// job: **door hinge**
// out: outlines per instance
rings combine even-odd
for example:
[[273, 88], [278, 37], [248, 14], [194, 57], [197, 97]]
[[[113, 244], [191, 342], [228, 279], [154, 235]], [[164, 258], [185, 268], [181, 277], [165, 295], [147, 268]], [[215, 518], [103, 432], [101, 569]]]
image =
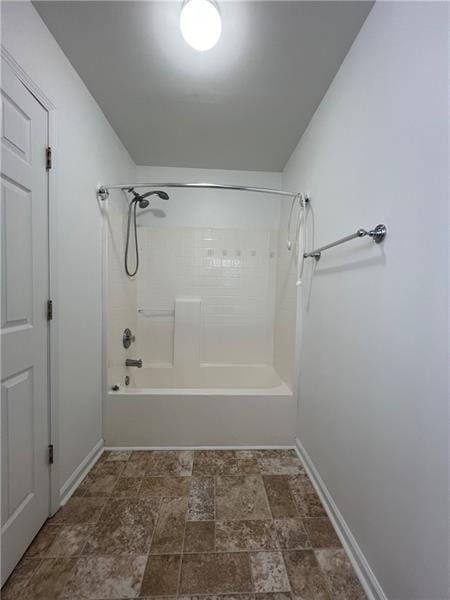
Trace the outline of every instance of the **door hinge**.
[[54, 448], [53, 444], [49, 444], [48, 447], [48, 460], [49, 464], [53, 464], [54, 462]]
[[47, 320], [49, 321], [53, 319], [53, 302], [50, 298], [47, 302]]
[[52, 167], [52, 149], [51, 147], [47, 147], [46, 150], [46, 169], [47, 171], [51, 169]]

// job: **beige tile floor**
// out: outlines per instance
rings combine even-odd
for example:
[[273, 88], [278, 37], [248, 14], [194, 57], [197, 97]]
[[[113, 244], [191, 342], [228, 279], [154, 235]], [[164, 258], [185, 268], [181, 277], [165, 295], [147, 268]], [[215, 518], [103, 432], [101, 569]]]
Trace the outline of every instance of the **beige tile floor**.
[[366, 598], [317, 495], [293, 450], [227, 450], [223, 451], [191, 451], [105, 452], [65, 506], [45, 524], [2, 590], [2, 600], [108, 600], [134, 598], [193, 600], [362, 600]]

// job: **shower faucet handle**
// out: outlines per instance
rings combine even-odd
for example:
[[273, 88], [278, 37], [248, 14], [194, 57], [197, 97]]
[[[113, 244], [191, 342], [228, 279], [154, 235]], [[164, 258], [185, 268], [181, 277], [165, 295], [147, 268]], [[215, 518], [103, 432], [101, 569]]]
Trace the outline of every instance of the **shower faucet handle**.
[[135, 335], [133, 335], [130, 329], [126, 328], [123, 333], [123, 336], [122, 340], [124, 349], [128, 349], [128, 348], [132, 345], [130, 344], [135, 342]]

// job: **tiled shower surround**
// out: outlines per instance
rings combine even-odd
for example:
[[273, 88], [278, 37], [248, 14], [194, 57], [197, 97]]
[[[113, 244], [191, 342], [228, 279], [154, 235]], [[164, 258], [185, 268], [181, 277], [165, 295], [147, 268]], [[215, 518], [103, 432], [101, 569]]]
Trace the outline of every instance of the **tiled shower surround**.
[[105, 452], [66, 505], [44, 525], [2, 591], [2, 600], [114, 600], [132, 598], [195, 600], [362, 600], [366, 598], [316, 493], [293, 450], [203, 450], [199, 451], [127, 451]]
[[[136, 351], [146, 364], [171, 364], [174, 360], [174, 312], [176, 299], [198, 300], [200, 317], [198, 332], [201, 363], [228, 364], [273, 364], [273, 336], [275, 293], [277, 232], [268, 230], [201, 228], [180, 228], [160, 229], [139, 227], [141, 265], [137, 280], [137, 307], [138, 311]], [[197, 335], [191, 331], [191, 337]]]

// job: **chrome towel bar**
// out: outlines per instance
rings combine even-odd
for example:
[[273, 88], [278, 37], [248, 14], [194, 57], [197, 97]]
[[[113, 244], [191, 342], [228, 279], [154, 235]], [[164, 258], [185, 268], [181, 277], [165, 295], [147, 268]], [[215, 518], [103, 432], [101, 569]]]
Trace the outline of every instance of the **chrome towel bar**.
[[366, 236], [370, 236], [376, 244], [381, 243], [385, 239], [387, 232], [387, 227], [383, 224], [379, 224], [373, 229], [368, 231], [364, 229], [358, 229], [355, 233], [340, 239], [336, 241], [313, 250], [310, 252], [304, 252], [304, 258], [314, 258], [319, 261], [322, 252], [329, 249], [347, 242], [357, 238], [361, 238]]

